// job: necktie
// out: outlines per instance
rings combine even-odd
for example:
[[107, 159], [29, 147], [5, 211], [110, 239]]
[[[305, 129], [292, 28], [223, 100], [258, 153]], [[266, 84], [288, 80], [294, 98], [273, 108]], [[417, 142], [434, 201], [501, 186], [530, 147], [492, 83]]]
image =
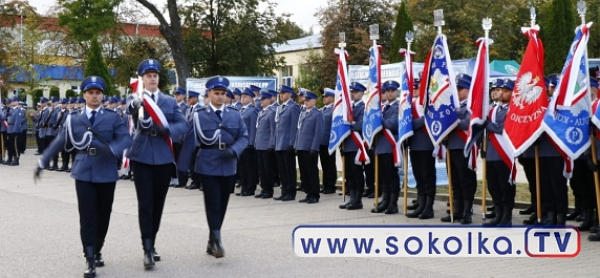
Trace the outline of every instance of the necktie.
[[150, 94], [151, 97], [154, 102], [155, 100], [155, 95], [154, 94]]
[[219, 119], [220, 120], [222, 120], [221, 113], [222, 111], [221, 110], [217, 110], [216, 112], [215, 110], [215, 113]]
[[390, 107], [389, 103], [388, 105], [387, 103], [384, 107], [384, 110], [382, 111], [387, 111]]
[[91, 117], [89, 119], [90, 122], [93, 126], [95, 119], [96, 111], [91, 111]]

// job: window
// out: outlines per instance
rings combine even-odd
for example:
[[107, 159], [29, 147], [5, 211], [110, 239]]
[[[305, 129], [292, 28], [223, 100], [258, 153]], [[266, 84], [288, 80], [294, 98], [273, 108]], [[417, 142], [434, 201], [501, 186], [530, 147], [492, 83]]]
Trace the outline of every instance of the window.
[[290, 86], [290, 87], [293, 86], [293, 67], [291, 66], [284, 66], [286, 67], [282, 67], [280, 71], [281, 81], [280, 83], [283, 85]]

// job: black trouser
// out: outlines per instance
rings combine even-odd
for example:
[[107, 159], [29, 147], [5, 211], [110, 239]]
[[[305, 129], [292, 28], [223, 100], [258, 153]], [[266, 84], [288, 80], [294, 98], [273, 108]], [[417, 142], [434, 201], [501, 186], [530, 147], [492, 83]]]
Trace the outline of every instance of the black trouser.
[[116, 182], [106, 183], [95, 183], [77, 180], [75, 181], [80, 221], [80, 234], [84, 252], [86, 246], [96, 246], [95, 252], [100, 252], [99, 248], [103, 245], [108, 230], [114, 195]]
[[278, 164], [279, 168], [280, 179], [282, 188], [281, 192], [281, 196], [289, 196], [295, 198], [296, 194], [296, 184], [297, 180], [296, 163], [296, 158], [293, 152], [285, 151], [277, 151]]
[[494, 205], [497, 205], [509, 208], [514, 208], [514, 200], [516, 192], [516, 187], [509, 182], [509, 180], [511, 177], [511, 171], [506, 164], [502, 161], [487, 161], [487, 173], [488, 189], [493, 201]]
[[379, 192], [391, 194], [399, 194], [400, 190], [400, 181], [398, 172], [398, 168], [395, 167], [393, 154], [389, 153], [379, 154], [378, 169], [379, 181], [380, 187]]
[[26, 143], [27, 131], [25, 130], [19, 133], [17, 141], [18, 149], [18, 150], [20, 153], [24, 153], [26, 149]]
[[568, 198], [567, 181], [563, 174], [564, 165], [564, 161], [562, 157], [542, 157], [540, 160], [540, 169], [543, 169], [543, 174], [541, 174], [541, 192], [543, 211], [551, 211], [557, 213], [566, 214], [568, 209]]
[[435, 197], [436, 191], [436, 176], [435, 159], [432, 155], [432, 150], [420, 151], [415, 150], [415, 151], [410, 150], [410, 155], [411, 167], [413, 171], [413, 175], [415, 178], [417, 190], [418, 195], [422, 196]]
[[207, 220], [210, 231], [219, 230], [221, 229], [227, 209], [231, 190], [234, 185], [235, 175], [227, 176], [215, 176], [199, 174], [200, 179], [202, 180], [204, 200], [205, 210]]
[[17, 133], [8, 133], [8, 139], [7, 148], [9, 157], [18, 158], [19, 156], [18, 146], [17, 139], [19, 134]]
[[301, 175], [306, 181], [303, 188], [304, 192], [307, 194], [306, 198], [313, 198], [320, 199], [320, 193], [318, 164], [318, 155], [319, 154], [315, 153], [311, 156], [310, 151], [298, 151], [298, 156], [299, 168]]
[[459, 200], [461, 203], [465, 201], [473, 201], [477, 185], [477, 181], [476, 172], [468, 168], [468, 158], [464, 156], [464, 153], [462, 149], [458, 149], [456, 150], [450, 150], [451, 172], [452, 178], [453, 194], [453, 198]]
[[523, 158], [519, 158], [519, 162], [523, 167], [529, 187], [530, 197], [530, 202], [533, 209], [537, 211], [536, 182], [537, 184], [536, 177], [535, 162], [535, 158]]
[[36, 130], [35, 134], [37, 149], [37, 151], [40, 155], [43, 151], [43, 145], [42, 140], [43, 139], [39, 138], [39, 132], [40, 131]]
[[63, 149], [61, 152], [61, 156], [62, 164], [61, 169], [65, 170], [69, 168], [69, 164], [71, 156], [74, 151], [72, 150], [68, 152], [67, 151]]
[[368, 151], [367, 149], [367, 154], [371, 163], [367, 164], [364, 165], [365, 180], [368, 191], [374, 193], [375, 177], [375, 169], [374, 165], [375, 157], [374, 150], [370, 149]]
[[257, 172], [257, 161], [256, 150], [252, 147], [248, 147], [242, 152], [238, 165], [238, 172], [240, 180], [241, 192], [245, 193], [246, 192], [254, 194], [258, 183]]
[[322, 171], [323, 175], [322, 182], [323, 188], [324, 190], [335, 191], [336, 189], [337, 175], [336, 154], [335, 150], [331, 155], [328, 152], [328, 146], [321, 145], [319, 150], [319, 154], [320, 158]]
[[278, 157], [275, 151], [271, 151], [270, 153], [269, 151], [269, 158], [271, 161], [272, 168], [271, 169], [272, 173], [273, 183], [281, 184], [281, 181], [279, 173], [280, 166], [278, 164]]
[[362, 195], [364, 191], [365, 183], [364, 168], [364, 164], [358, 165], [354, 164], [354, 160], [358, 152], [354, 151], [355, 152], [344, 152], [344, 156], [345, 162], [344, 161], [345, 169], [345, 177], [347, 190], [354, 190], [358, 192]]
[[134, 181], [138, 203], [138, 217], [142, 240], [147, 239], [151, 239], [154, 246], [156, 235], [158, 232], [165, 202], [166, 197], [169, 187], [173, 164], [155, 165], [151, 165], [142, 163], [135, 161], [131, 161], [131, 168], [134, 173]]
[[580, 203], [581, 208], [586, 209], [595, 209], [597, 205], [596, 201], [595, 188], [594, 173], [589, 167], [585, 159], [579, 159], [574, 161], [574, 166], [572, 178], [570, 180], [570, 184], [573, 191], [574, 195], [579, 196], [581, 204]]
[[261, 193], [272, 196], [274, 191], [273, 188], [273, 176], [271, 170], [273, 167], [271, 161], [271, 152], [267, 150], [257, 150], [258, 162], [258, 170], [260, 179]]

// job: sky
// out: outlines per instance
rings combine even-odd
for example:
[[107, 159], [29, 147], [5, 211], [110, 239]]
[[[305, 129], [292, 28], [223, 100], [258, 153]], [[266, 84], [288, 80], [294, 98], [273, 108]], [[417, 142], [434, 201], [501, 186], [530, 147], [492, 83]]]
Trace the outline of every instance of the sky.
[[[320, 31], [318, 20], [314, 15], [320, 7], [325, 7], [328, 1], [324, 0], [304, 0], [300, 1], [288, 0], [272, 0], [270, 1], [277, 4], [275, 11], [277, 14], [288, 13], [292, 14], [290, 18], [292, 22], [295, 22], [305, 30], [308, 31], [310, 27], [313, 27], [313, 31], [318, 32]], [[56, 5], [56, 0], [28, 0], [31, 5], [37, 8], [37, 11], [41, 14], [45, 14], [51, 7]], [[167, 0], [149, 0], [152, 2], [161, 10]]]

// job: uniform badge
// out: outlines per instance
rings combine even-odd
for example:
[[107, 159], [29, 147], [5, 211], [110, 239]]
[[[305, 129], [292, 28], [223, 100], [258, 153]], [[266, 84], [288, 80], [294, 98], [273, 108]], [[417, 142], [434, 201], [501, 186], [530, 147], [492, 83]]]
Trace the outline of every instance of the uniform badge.
[[154, 63], [154, 62], [151, 58], [149, 61], [149, 65], [153, 65]]
[[97, 77], [93, 76], [91, 78], [92, 83], [93, 82], [97, 82]]

